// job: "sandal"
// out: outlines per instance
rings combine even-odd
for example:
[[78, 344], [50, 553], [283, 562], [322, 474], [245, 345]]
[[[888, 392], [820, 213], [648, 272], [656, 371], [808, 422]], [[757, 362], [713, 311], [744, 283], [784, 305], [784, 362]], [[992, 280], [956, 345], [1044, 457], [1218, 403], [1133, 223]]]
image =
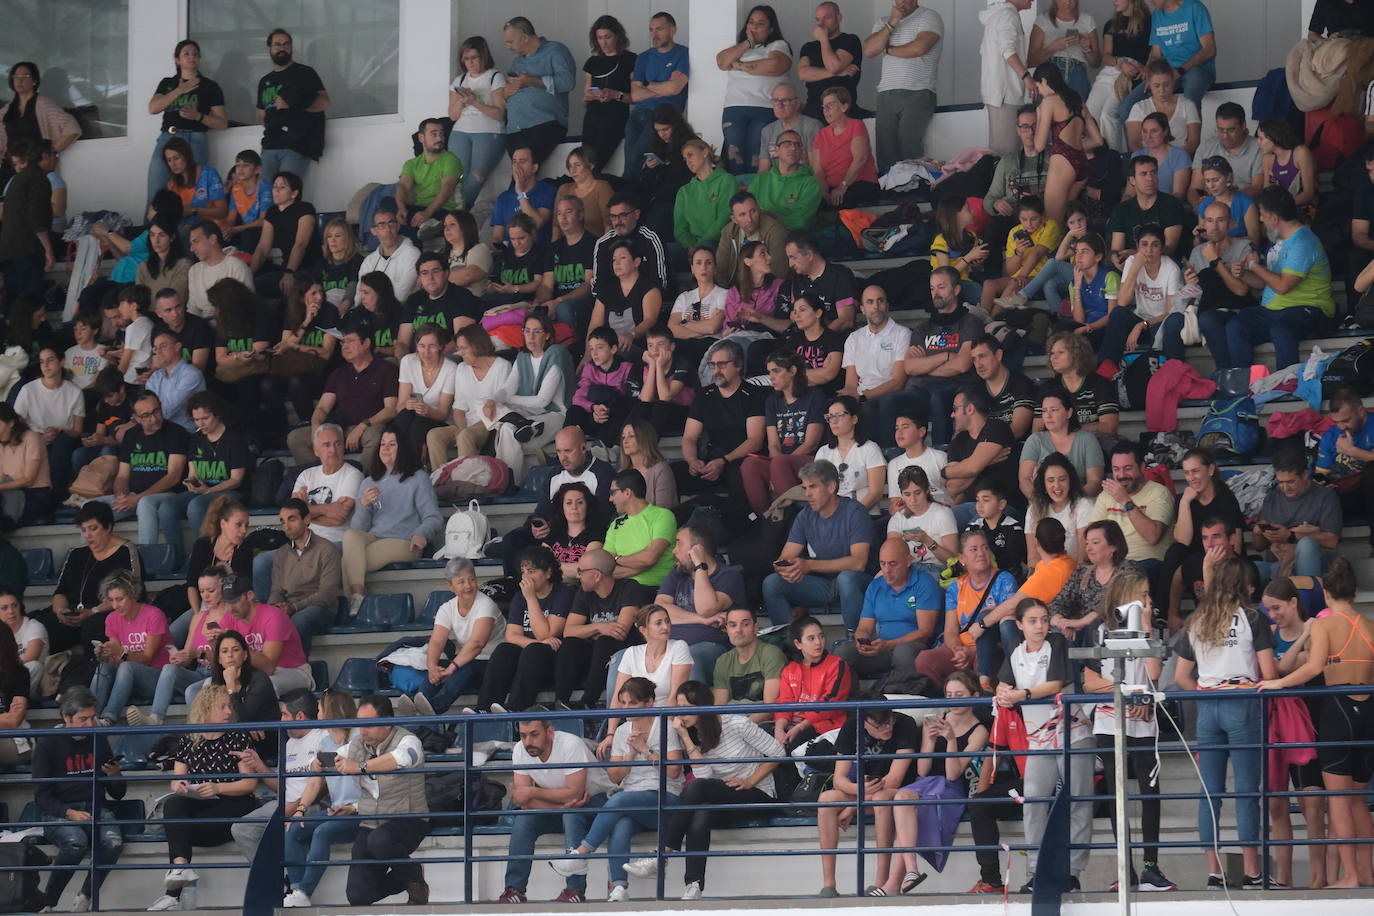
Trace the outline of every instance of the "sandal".
[[927, 873], [921, 872], [907, 872], [903, 878], [901, 886], [901, 894], [909, 894], [924, 881], [928, 877]]
[[875, 885], [868, 887], [865, 892], [865, 896], [870, 897], [884, 897], [888, 896], [886, 891], [882, 887]]

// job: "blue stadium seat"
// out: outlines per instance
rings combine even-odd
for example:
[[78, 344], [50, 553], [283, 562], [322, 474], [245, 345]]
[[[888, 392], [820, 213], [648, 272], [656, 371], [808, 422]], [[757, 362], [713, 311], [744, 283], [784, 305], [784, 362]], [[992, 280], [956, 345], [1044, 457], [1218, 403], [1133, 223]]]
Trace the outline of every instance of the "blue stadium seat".
[[414, 614], [413, 597], [409, 594], [392, 594], [390, 595], [368, 595], [364, 597], [355, 617], [340, 625], [336, 625], [331, 630], [336, 633], [359, 633], [384, 632], [402, 627], [413, 619]]
[[335, 689], [346, 691], [356, 695], [368, 694], [377, 692], [380, 686], [380, 680], [375, 661], [371, 658], [349, 658], [344, 663], [333, 685]]
[[137, 544], [144, 581], [161, 579], [176, 578], [177, 565], [175, 548], [169, 544]]
[[328, 665], [326, 661], [319, 659], [314, 659], [309, 662], [316, 691], [323, 691], [329, 684], [329, 674]]
[[396, 629], [411, 631], [428, 631], [432, 629], [438, 609], [445, 603], [454, 597], [453, 593], [446, 589], [432, 591], [416, 619], [412, 622], [399, 627]]
[[52, 551], [48, 548], [30, 548], [21, 551], [26, 567], [29, 581], [34, 584], [51, 581], [54, 572]]

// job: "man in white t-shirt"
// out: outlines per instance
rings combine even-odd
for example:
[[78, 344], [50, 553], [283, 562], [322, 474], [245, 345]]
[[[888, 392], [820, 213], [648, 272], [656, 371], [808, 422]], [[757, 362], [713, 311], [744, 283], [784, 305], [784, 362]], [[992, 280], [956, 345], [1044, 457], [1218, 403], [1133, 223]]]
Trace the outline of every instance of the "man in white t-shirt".
[[398, 216], [388, 209], [379, 209], [373, 217], [372, 234], [378, 241], [378, 247], [365, 258], [359, 270], [359, 279], [374, 271], [383, 271], [392, 282], [397, 301], [404, 302], [414, 290], [418, 279], [416, 267], [421, 252], [413, 242], [400, 234]]
[[866, 320], [865, 325], [851, 333], [845, 342], [841, 364], [845, 374], [845, 383], [838, 393], [859, 399], [867, 432], [884, 448], [893, 445], [893, 429], [897, 412], [902, 409], [918, 409], [926, 403], [923, 393], [905, 391], [906, 372], [903, 358], [910, 343], [910, 330], [889, 317], [887, 292], [881, 286], [869, 285], [862, 290], [861, 310]]
[[895, 0], [888, 18], [878, 20], [864, 44], [865, 57], [882, 56], [881, 73], [877, 94], [876, 131], [878, 170], [885, 171], [897, 161], [925, 156], [924, 137], [936, 107], [935, 83], [942, 49], [943, 20], [935, 10], [920, 8], [918, 0]]
[[[527, 902], [526, 891], [533, 862], [526, 857], [533, 855], [537, 839], [544, 834], [563, 832], [568, 849], [576, 848], [584, 836], [610, 785], [603, 768], [586, 766], [595, 762], [595, 757], [584, 740], [574, 734], [555, 730], [550, 721], [537, 720], [518, 723], [519, 739], [512, 753], [514, 772], [512, 800], [515, 807], [524, 811], [544, 811], [540, 814], [516, 813], [513, 818], [504, 890], [496, 902], [509, 904]], [[562, 903], [585, 903], [586, 876], [575, 874], [567, 877], [565, 887], [554, 902]], [[566, 768], [522, 769], [522, 765], [566, 763]]]
[[900, 512], [904, 505], [898, 483], [902, 471], [907, 467], [915, 465], [924, 468], [930, 485], [930, 500], [948, 506], [950, 498], [943, 485], [942, 471], [948, 462], [947, 455], [944, 451], [930, 447], [927, 440], [929, 421], [924, 411], [916, 410], [902, 410], [897, 412], [894, 427], [895, 444], [905, 450], [889, 461], [887, 472], [889, 512], [893, 514]]

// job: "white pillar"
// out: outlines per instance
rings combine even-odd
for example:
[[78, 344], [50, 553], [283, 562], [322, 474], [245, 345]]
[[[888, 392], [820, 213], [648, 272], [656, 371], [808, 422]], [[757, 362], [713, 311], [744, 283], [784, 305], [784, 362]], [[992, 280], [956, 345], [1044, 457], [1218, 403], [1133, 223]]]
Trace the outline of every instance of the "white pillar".
[[1301, 0], [1301, 20], [1298, 26], [1299, 31], [1298, 36], [1300, 39], [1306, 37], [1307, 31], [1307, 26], [1310, 21], [1313, 12], [1316, 5], [1317, 0]]
[[739, 26], [733, 4], [723, 3], [719, 0], [689, 0], [691, 73], [687, 115], [689, 121], [703, 139], [720, 150], [722, 145], [721, 112], [727, 74], [718, 69], [715, 62], [716, 55], [725, 48], [735, 44]]

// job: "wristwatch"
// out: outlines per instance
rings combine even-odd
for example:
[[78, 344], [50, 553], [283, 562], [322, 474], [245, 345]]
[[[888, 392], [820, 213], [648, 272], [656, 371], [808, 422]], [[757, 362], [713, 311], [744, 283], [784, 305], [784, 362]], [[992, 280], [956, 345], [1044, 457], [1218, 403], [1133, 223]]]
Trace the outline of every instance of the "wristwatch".
[[708, 564], [704, 563], [699, 563], [693, 566], [694, 571], [705, 571], [709, 569]]
[[1138, 507], [1133, 501], [1129, 500], [1123, 504], [1123, 511], [1128, 513], [1136, 510]]

